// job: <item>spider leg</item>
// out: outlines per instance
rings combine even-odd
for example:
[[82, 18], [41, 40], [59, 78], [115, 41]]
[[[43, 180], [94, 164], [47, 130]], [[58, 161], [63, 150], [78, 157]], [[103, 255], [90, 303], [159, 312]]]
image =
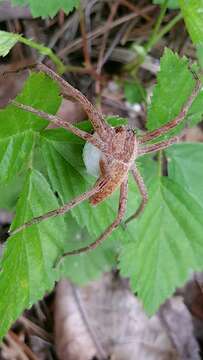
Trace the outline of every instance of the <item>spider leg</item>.
[[102, 189], [106, 184], [109, 180], [109, 176], [105, 176], [90, 190], [82, 194], [77, 197], [59, 208], [52, 210], [40, 216], [38, 216], [30, 220], [12, 231], [10, 231], [10, 235], [13, 235], [35, 224], [35, 225], [50, 218], [65, 214], [66, 213], [82, 202], [86, 200]]
[[110, 129], [111, 129], [105, 121], [102, 115], [81, 92], [73, 87], [67, 82], [52, 70], [45, 65], [43, 64], [37, 64], [37, 69], [44, 72], [50, 77], [57, 82], [58, 82], [62, 90], [62, 93], [76, 100], [80, 103], [84, 110], [87, 114], [92, 124], [94, 129], [103, 141], [105, 141], [108, 136]]
[[142, 197], [142, 200], [138, 208], [135, 213], [130, 216], [125, 222], [125, 224], [129, 223], [132, 220], [138, 217], [142, 211], [143, 211], [148, 200], [148, 196], [146, 187], [145, 186], [144, 181], [141, 175], [136, 166], [135, 167], [131, 169], [131, 172], [135, 181], [137, 185], [139, 190]]
[[78, 128], [77, 128], [70, 123], [62, 120], [61, 118], [55, 115], [49, 114], [43, 111], [34, 108], [28, 105], [25, 105], [18, 102], [14, 100], [11, 100], [10, 103], [19, 108], [28, 112], [30, 112], [55, 124], [60, 127], [62, 127], [68, 130], [84, 140], [89, 142], [100, 149], [101, 151], [105, 151], [105, 147], [104, 143], [90, 134]]
[[167, 140], [158, 142], [154, 144], [141, 147], [138, 150], [138, 156], [141, 156], [148, 153], [154, 152], [165, 149], [166, 148], [174, 144], [179, 142], [180, 138], [178, 137], [173, 137]]
[[169, 131], [174, 128], [181, 123], [187, 114], [195, 98], [198, 94], [202, 87], [202, 85], [200, 81], [197, 81], [195, 86], [190, 96], [185, 104], [182, 109], [180, 113], [177, 117], [166, 124], [160, 127], [160, 128], [147, 133], [141, 137], [139, 141], [140, 143], [144, 143], [151, 140], [155, 139], [160, 136], [165, 134]]
[[82, 248], [70, 251], [63, 254], [57, 262], [55, 266], [57, 266], [61, 261], [64, 257], [71, 255], [75, 255], [93, 250], [94, 249], [104, 241], [118, 226], [121, 222], [124, 216], [126, 208], [127, 200], [128, 181], [127, 177], [123, 182], [120, 187], [120, 195], [118, 213], [115, 220], [114, 220], [112, 224], [108, 226], [104, 232], [99, 236], [96, 241]]

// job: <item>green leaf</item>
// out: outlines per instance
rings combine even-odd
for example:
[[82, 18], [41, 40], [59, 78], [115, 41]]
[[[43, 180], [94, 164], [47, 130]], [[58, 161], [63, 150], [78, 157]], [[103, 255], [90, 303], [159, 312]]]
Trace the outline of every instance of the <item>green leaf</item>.
[[190, 127], [194, 126], [200, 122], [202, 121], [203, 111], [203, 90], [200, 91], [200, 92], [194, 100], [190, 109], [187, 116], [187, 122]]
[[145, 99], [146, 95], [144, 88], [139, 84], [135, 82], [126, 81], [124, 85], [124, 90], [125, 96], [128, 102], [132, 104], [136, 103], [140, 103]]
[[18, 40], [15, 34], [4, 31], [0, 31], [0, 56], [1, 56], [5, 57], [9, 52], [13, 46], [17, 43]]
[[[28, 105], [32, 106], [36, 108], [52, 114], [56, 113], [61, 102], [60, 91], [59, 86], [49, 78], [43, 73], [31, 73], [25, 83], [22, 91], [16, 98], [17, 101], [22, 103]], [[42, 119], [37, 116], [25, 111], [18, 108], [12, 105], [8, 105], [5, 109], [0, 110], [0, 140], [4, 139], [29, 130], [34, 130], [39, 131], [44, 128], [48, 125], [48, 121]]]
[[[153, 130], [157, 128], [171, 120], [177, 116], [181, 110], [182, 107], [187, 100], [192, 91], [194, 84], [194, 80], [192, 75], [188, 68], [188, 62], [186, 58], [181, 58], [176, 54], [174, 54], [170, 49], [165, 49], [164, 55], [161, 59], [160, 70], [157, 77], [157, 83], [154, 89], [151, 102], [148, 111], [147, 127], [149, 130]], [[181, 125], [170, 133], [174, 135], [179, 132], [183, 125]]]
[[67, 14], [73, 10], [75, 8], [79, 6], [80, 0], [48, 0], [44, 1], [36, 0], [12, 0], [13, 5], [18, 5], [22, 6], [28, 4], [31, 10], [33, 17], [41, 17], [45, 18], [46, 17], [51, 17], [55, 16], [58, 11], [62, 10]]
[[[31, 72], [29, 78], [25, 83], [21, 94], [17, 96], [16, 100], [24, 104], [32, 106], [37, 109], [42, 110], [49, 113], [54, 114], [56, 113], [61, 103], [60, 89], [59, 85], [50, 78], [43, 72]], [[36, 130], [40, 130], [44, 128], [48, 125], [48, 121], [42, 119], [37, 116], [23, 110], [14, 108], [18, 110], [21, 115], [20, 124], [22, 128], [22, 117], [26, 128], [31, 128]]]
[[202, 13], [203, 5], [203, 0], [179, 0], [179, 4], [186, 24], [187, 29], [192, 40], [195, 44], [203, 43], [203, 29], [202, 25], [203, 21], [203, 11]]
[[154, 314], [160, 305], [172, 294], [176, 287], [183, 285], [193, 271], [200, 271], [203, 267], [202, 261], [203, 253], [202, 239], [203, 227], [203, 205], [201, 205], [180, 185], [167, 178], [163, 178], [158, 181], [154, 181], [150, 189], [150, 201], [147, 206], [145, 211], [138, 222], [136, 237], [138, 239], [123, 245], [123, 251], [120, 257], [120, 266], [122, 274], [130, 277], [131, 286], [138, 296], [143, 301], [144, 307], [148, 314]]
[[[179, 5], [178, 0], [168, 0], [167, 3], [167, 7], [170, 9], [178, 9], [179, 7]], [[165, 3], [165, 0], [153, 0], [154, 5], [155, 4], [162, 5]]]
[[[63, 253], [64, 245], [64, 238], [67, 230], [62, 217], [57, 218], [43, 222], [38, 225], [25, 230], [11, 237], [8, 241], [3, 254], [2, 267], [0, 274], [0, 291], [1, 295], [0, 308], [0, 337], [4, 335], [12, 323], [21, 313], [26, 308], [30, 307], [33, 303], [42, 298], [46, 291], [52, 288], [57, 277], [57, 272], [53, 270], [53, 265], [59, 255]], [[45, 178], [38, 172], [33, 170], [28, 173], [17, 207], [16, 216], [12, 225], [12, 228], [20, 225], [30, 218], [58, 207], [58, 203]]]
[[12, 33], [1, 31], [0, 32], [0, 56], [5, 56], [16, 43], [17, 42], [21, 42], [21, 43], [31, 47], [39, 51], [40, 54], [44, 55], [49, 57], [50, 59], [55, 65], [59, 73], [62, 74], [65, 72], [65, 67], [63, 63], [57, 56], [50, 48], [45, 46], [42, 44], [36, 42], [31, 39], [26, 38], [21, 35], [16, 33]]
[[[7, 182], [14, 178], [19, 173], [23, 171], [32, 158], [37, 132], [46, 127], [48, 122], [32, 114], [19, 109], [12, 105], [9, 105], [8, 107], [0, 111], [0, 183]], [[59, 87], [43, 73], [32, 73], [26, 82], [21, 93], [16, 97], [17, 101], [24, 103], [53, 114], [57, 111], [61, 101], [61, 97], [59, 95]]]
[[0, 209], [5, 209], [9, 211], [14, 211], [18, 198], [20, 191], [21, 193], [23, 182], [24, 184], [24, 176], [16, 176], [15, 179], [13, 179], [8, 183], [1, 185], [0, 186]]
[[[93, 251], [76, 256], [66, 257], [61, 264], [60, 269], [60, 277], [64, 277], [68, 278], [73, 282], [79, 285], [84, 285], [93, 280], [97, 279], [104, 272], [110, 271], [112, 267], [116, 265], [116, 252], [115, 247], [113, 243], [107, 241]], [[66, 251], [72, 250], [77, 247], [79, 248], [89, 243], [92, 243], [95, 239], [87, 232], [85, 228], [81, 229], [71, 215], [67, 214], [65, 218], [66, 223], [68, 231], [66, 245]]]
[[[79, 284], [83, 284], [88, 281], [95, 279], [104, 271], [110, 270], [115, 263], [115, 251], [112, 244], [105, 244], [89, 254], [84, 254], [80, 256], [73, 256], [65, 259], [60, 266], [55, 271], [53, 268], [57, 259], [66, 251], [75, 248], [77, 242], [79, 247], [93, 241], [85, 230], [81, 230], [70, 214], [66, 214], [65, 218], [60, 216], [47, 220], [22, 231], [10, 237], [3, 254], [2, 267], [0, 274], [0, 290], [1, 294], [0, 307], [0, 314], [1, 318], [0, 327], [0, 338], [4, 335], [12, 323], [21, 313], [24, 309], [29, 307], [38, 300], [44, 296], [45, 292], [50, 291], [59, 277], [68, 277], [73, 281]], [[28, 173], [17, 205], [16, 216], [10, 229], [14, 229], [35, 216], [37, 216], [59, 207], [59, 204], [49, 184], [43, 175], [35, 169]]]
[[175, 181], [184, 187], [198, 203], [199, 202], [201, 206], [203, 203], [203, 188], [202, 184], [203, 174], [203, 143], [181, 143], [183, 144], [178, 144], [171, 147], [166, 150], [166, 154], [168, 162], [168, 175], [171, 179]]
[[202, 70], [203, 66], [203, 43], [199, 43], [201, 44], [197, 44], [196, 48], [198, 61], [201, 68]]
[[3, 183], [7, 182], [14, 178], [18, 173], [23, 172], [31, 156], [33, 148], [34, 140], [34, 133], [31, 131], [25, 131], [6, 138], [4, 139], [0, 139], [0, 182]]
[[112, 116], [107, 116], [105, 119], [106, 122], [113, 127], [117, 126], [128, 125], [128, 119], [117, 116], [114, 116], [110, 115]]

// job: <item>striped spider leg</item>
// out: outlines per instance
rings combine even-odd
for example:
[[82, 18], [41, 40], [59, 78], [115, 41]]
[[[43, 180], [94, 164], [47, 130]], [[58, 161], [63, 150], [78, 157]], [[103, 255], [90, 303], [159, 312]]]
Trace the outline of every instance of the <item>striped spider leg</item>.
[[138, 216], [143, 210], [148, 200], [147, 191], [143, 180], [138, 170], [135, 165], [136, 158], [145, 154], [163, 149], [178, 141], [177, 137], [168, 140], [155, 143], [156, 144], [144, 145], [149, 141], [153, 140], [166, 133], [171, 129], [177, 126], [185, 117], [193, 101], [200, 89], [200, 83], [198, 82], [187, 102], [183, 107], [179, 115], [174, 119], [156, 130], [147, 133], [141, 137], [137, 138], [134, 131], [123, 126], [112, 128], [105, 122], [101, 113], [95, 109], [93, 105], [88, 100], [81, 92], [73, 87], [49, 68], [42, 64], [38, 64], [37, 69], [44, 72], [51, 78], [59, 83], [63, 95], [73, 98], [79, 102], [87, 114], [95, 131], [93, 135], [85, 132], [64, 121], [55, 115], [51, 115], [27, 105], [21, 104], [15, 101], [11, 101], [14, 105], [23, 110], [30, 112], [54, 123], [58, 126], [63, 127], [98, 148], [101, 153], [99, 160], [100, 175], [93, 188], [86, 192], [59, 208], [42, 215], [34, 218], [22, 225], [12, 231], [11, 235], [15, 234], [24, 229], [32, 225], [37, 224], [48, 219], [59, 215], [63, 215], [85, 200], [89, 200], [90, 204], [94, 206], [100, 203], [108, 197], [118, 188], [120, 188], [120, 197], [118, 211], [116, 218], [93, 243], [78, 249], [63, 254], [61, 259], [69, 255], [74, 255], [89, 251], [94, 249], [106, 239], [118, 226], [124, 218], [127, 202], [128, 180], [128, 173], [131, 172], [142, 197], [141, 204], [135, 213], [126, 220], [127, 223]]

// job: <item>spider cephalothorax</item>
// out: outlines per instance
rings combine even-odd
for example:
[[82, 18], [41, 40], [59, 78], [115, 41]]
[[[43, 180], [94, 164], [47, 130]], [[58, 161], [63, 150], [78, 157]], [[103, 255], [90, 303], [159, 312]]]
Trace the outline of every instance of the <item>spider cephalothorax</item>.
[[22, 109], [33, 113], [54, 123], [58, 126], [65, 128], [89, 143], [97, 149], [96, 153], [98, 172], [98, 179], [93, 188], [86, 192], [59, 208], [37, 217], [31, 220], [14, 230], [12, 235], [30, 226], [38, 223], [52, 217], [63, 214], [70, 210], [83, 201], [89, 199], [92, 205], [96, 205], [104, 200], [114, 192], [120, 186], [120, 197], [118, 211], [116, 218], [113, 223], [109, 225], [95, 242], [82, 248], [65, 253], [62, 257], [77, 254], [88, 251], [96, 247], [109, 236], [112, 232], [120, 223], [124, 217], [125, 213], [127, 200], [128, 174], [130, 170], [142, 197], [140, 205], [136, 212], [125, 221], [126, 223], [137, 217], [144, 208], [148, 200], [147, 191], [143, 180], [135, 164], [136, 158], [145, 154], [163, 149], [178, 141], [177, 137], [147, 145], [148, 141], [155, 140], [177, 126], [185, 117], [194, 99], [202, 87], [198, 80], [188, 100], [177, 117], [158, 129], [147, 133], [137, 138], [134, 131], [122, 126], [114, 128], [110, 127], [104, 120], [102, 115], [88, 100], [85, 96], [60, 77], [53, 71], [40, 63], [36, 69], [43, 71], [60, 85], [62, 93], [65, 97], [71, 97], [80, 103], [86, 112], [91, 122], [94, 129], [94, 134], [90, 134], [83, 131], [64, 121], [58, 117], [33, 108], [29, 106], [12, 101], [12, 103]]

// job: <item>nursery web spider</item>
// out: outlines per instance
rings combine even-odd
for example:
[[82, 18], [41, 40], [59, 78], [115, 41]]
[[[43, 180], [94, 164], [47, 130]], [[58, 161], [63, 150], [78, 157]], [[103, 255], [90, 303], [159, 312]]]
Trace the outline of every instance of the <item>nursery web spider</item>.
[[99, 161], [100, 171], [100, 175], [93, 188], [86, 192], [59, 208], [42, 215], [34, 218], [11, 232], [12, 235], [30, 226], [55, 216], [64, 214], [85, 200], [89, 199], [91, 205], [97, 205], [108, 197], [120, 186], [120, 195], [118, 213], [115, 219], [99, 237], [96, 241], [84, 247], [63, 254], [62, 258], [68, 255], [73, 255], [82, 253], [91, 250], [95, 248], [106, 239], [121, 222], [125, 213], [127, 200], [128, 180], [128, 172], [130, 171], [136, 183], [141, 195], [142, 200], [136, 212], [129, 217], [124, 223], [127, 223], [138, 216], [143, 211], [148, 199], [147, 191], [143, 180], [134, 162], [137, 157], [166, 148], [178, 141], [178, 137], [174, 137], [164, 141], [160, 141], [154, 144], [144, 145], [149, 141], [153, 140], [166, 133], [177, 126], [185, 117], [194, 99], [202, 87], [199, 81], [197, 81], [193, 91], [178, 116], [166, 124], [155, 130], [145, 133], [143, 136], [137, 137], [134, 131], [124, 126], [112, 127], [105, 122], [102, 115], [88, 100], [82, 93], [73, 87], [48, 67], [42, 64], [37, 64], [36, 69], [44, 72], [51, 78], [59, 83], [62, 93], [66, 97], [71, 97], [79, 102], [87, 114], [93, 126], [95, 132], [93, 135], [85, 132], [64, 121], [57, 116], [46, 113], [15, 101], [10, 101], [17, 107], [37, 115], [54, 123], [58, 126], [65, 128], [79, 137], [97, 147], [101, 152], [101, 156]]

